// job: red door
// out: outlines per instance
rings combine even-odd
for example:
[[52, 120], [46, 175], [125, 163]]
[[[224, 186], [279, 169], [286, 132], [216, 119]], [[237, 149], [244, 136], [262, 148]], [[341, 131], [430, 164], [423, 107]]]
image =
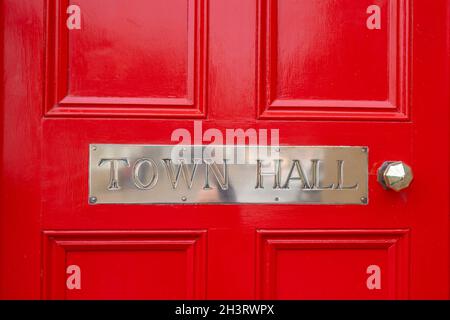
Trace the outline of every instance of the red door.
[[[6, 0], [1, 2], [2, 42], [2, 154], [0, 236], [0, 292], [2, 298], [65, 299], [125, 298], [148, 299], [449, 299], [449, 24], [450, 6], [448, 1], [394, 0], [130, 0]], [[195, 128], [226, 135], [227, 130], [279, 130], [280, 146], [325, 147], [362, 146], [368, 154], [368, 193], [359, 203], [271, 203], [183, 204], [166, 202], [157, 204], [115, 203], [94, 205], [90, 189], [90, 154], [94, 145], [170, 145], [173, 131], [185, 128], [193, 135]], [[402, 175], [405, 189], [397, 192], [382, 187], [377, 176], [385, 161], [399, 161], [411, 167], [415, 180], [406, 188], [409, 174], [401, 164], [391, 175]], [[396, 181], [384, 181], [397, 189]]]

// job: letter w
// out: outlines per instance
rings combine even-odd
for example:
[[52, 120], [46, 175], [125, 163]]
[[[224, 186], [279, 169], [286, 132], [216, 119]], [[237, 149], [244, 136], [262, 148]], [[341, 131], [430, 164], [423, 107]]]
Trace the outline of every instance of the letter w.
[[171, 159], [163, 159], [162, 161], [165, 167], [166, 172], [174, 190], [177, 189], [179, 181], [180, 175], [183, 175], [184, 180], [188, 189], [191, 189], [193, 184], [194, 179], [197, 169], [200, 160], [194, 160], [194, 164], [191, 173], [189, 174], [187, 167], [183, 159], [180, 159], [180, 163], [175, 170]]
[[262, 306], [258, 305], [250, 305], [249, 308], [250, 309], [249, 313], [252, 314], [260, 314], [260, 307]]

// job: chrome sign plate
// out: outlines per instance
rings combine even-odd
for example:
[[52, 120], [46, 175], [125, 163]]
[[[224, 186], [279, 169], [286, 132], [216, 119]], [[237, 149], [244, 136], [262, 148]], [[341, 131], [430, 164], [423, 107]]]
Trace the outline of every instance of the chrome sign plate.
[[368, 147], [313, 146], [256, 147], [250, 146], [195, 146], [91, 144], [89, 164], [89, 204], [104, 204], [334, 204], [368, 205]]

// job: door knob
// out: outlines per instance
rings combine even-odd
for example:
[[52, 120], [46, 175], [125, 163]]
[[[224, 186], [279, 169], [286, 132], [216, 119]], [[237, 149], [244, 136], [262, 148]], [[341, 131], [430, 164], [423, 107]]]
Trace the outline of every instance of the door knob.
[[393, 190], [397, 192], [401, 191], [409, 187], [413, 179], [413, 172], [410, 166], [400, 161], [390, 161], [382, 163], [384, 164], [379, 168], [378, 173], [378, 179], [379, 183], [384, 187], [382, 188]]

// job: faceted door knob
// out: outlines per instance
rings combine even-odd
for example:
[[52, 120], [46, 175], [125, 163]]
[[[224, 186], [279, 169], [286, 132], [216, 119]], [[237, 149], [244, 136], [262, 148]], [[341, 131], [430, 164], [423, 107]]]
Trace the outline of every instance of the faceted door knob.
[[413, 173], [411, 167], [404, 163], [400, 161], [397, 162], [391, 161], [385, 163], [378, 169], [378, 180], [381, 185], [386, 189], [390, 189], [398, 192], [408, 188], [411, 183], [413, 179]]

